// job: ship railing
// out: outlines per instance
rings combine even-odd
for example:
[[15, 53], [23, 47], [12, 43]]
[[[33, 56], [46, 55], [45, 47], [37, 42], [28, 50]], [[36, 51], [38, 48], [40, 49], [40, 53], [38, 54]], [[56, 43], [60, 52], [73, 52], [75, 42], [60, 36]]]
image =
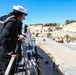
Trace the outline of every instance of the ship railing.
[[[16, 63], [16, 57], [14, 57], [12, 56], [9, 63], [7, 67], [4, 75], [11, 75], [12, 68], [13, 68]], [[16, 47], [15, 52], [17, 53], [19, 47], [18, 46], [20, 45], [16, 44]]]
[[[25, 40], [23, 40], [23, 42], [21, 46], [22, 47], [22, 51], [23, 51], [23, 58], [24, 58], [24, 63], [25, 65], [24, 65], [24, 68], [23, 68], [25, 71], [24, 71], [25, 72], [24, 75], [40, 75], [38, 74], [38, 69], [41, 74], [41, 75], [44, 75], [43, 71], [41, 69], [37, 63], [37, 61], [34, 61], [34, 60], [29, 60], [29, 58], [28, 58], [27, 50], [26, 50], [27, 43], [25, 42]], [[13, 67], [15, 63], [16, 64], [16, 58], [15, 57], [11, 57], [11, 59], [7, 67], [7, 68], [4, 75], [11, 75], [11, 72]], [[33, 49], [31, 50], [31, 53], [32, 51], [37, 51], [35, 49], [36, 46], [35, 46], [35, 39], [31, 40], [31, 38], [30, 38], [30, 41], [33, 47]], [[17, 52], [18, 49], [18, 44], [15, 51]], [[33, 44], [32, 43], [33, 43]], [[17, 74], [18, 75], [18, 74]]]

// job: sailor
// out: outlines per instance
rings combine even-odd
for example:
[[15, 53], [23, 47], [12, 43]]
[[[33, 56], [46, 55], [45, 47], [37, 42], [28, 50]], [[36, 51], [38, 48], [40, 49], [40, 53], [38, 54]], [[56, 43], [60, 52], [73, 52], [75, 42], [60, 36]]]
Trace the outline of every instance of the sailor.
[[[27, 14], [26, 11], [26, 10], [23, 6], [17, 5], [18, 6], [13, 6], [13, 11], [8, 14], [9, 15], [5, 15], [2, 17], [1, 18], [2, 23], [4, 20], [4, 23], [6, 19], [7, 20], [5, 24], [5, 26], [2, 31], [0, 35], [0, 75], [4, 75], [6, 69], [9, 62], [11, 58], [11, 56], [16, 57], [18, 57], [17, 53], [15, 51], [16, 45], [18, 42], [18, 37], [21, 41], [23, 38], [22, 36], [18, 36], [18, 22], [23, 20]], [[14, 75], [14, 71], [13, 73], [14, 69], [13, 69], [10, 75]], [[12, 18], [9, 18], [10, 17]]]

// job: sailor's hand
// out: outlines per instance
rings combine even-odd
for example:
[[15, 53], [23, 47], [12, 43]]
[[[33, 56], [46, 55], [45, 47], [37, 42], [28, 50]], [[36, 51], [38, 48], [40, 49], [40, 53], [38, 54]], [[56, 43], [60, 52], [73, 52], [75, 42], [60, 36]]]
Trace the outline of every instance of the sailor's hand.
[[24, 38], [27, 36], [25, 36], [21, 34], [22, 35], [19, 35], [18, 41], [19, 39], [21, 44], [22, 44], [24, 40]]
[[25, 36], [21, 34], [20, 36], [19, 34], [19, 40], [23, 40], [26, 36]]
[[17, 58], [18, 58], [19, 55], [17, 54], [13, 54], [10, 56]]

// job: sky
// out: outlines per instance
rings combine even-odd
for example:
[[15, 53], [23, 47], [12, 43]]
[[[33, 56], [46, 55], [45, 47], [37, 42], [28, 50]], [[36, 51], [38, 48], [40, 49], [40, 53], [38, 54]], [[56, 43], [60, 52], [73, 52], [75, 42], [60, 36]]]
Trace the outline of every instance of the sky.
[[29, 24], [27, 25], [31, 24], [44, 23], [56, 23], [65, 24], [65, 21], [68, 20], [76, 20], [76, 0], [1, 0], [0, 3], [0, 16], [1, 16], [5, 15], [9, 13], [13, 10], [13, 6], [16, 5], [20, 5], [27, 9], [28, 17], [27, 15], [25, 20], [23, 20], [23, 24]]

